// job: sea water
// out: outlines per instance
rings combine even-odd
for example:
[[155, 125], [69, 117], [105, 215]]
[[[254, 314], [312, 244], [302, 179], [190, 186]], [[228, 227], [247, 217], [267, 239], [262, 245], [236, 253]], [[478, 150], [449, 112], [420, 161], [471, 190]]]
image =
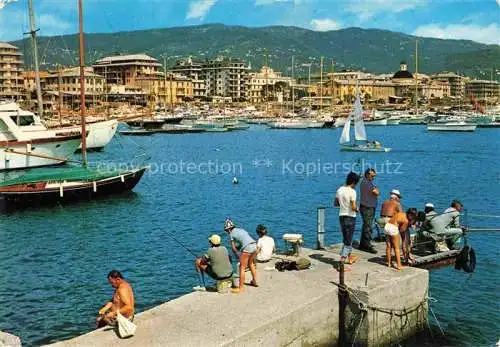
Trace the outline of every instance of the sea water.
[[[368, 127], [368, 135], [393, 149], [387, 153], [351, 153], [339, 151], [340, 129], [271, 130], [263, 126], [252, 126], [249, 130], [237, 132], [166, 135], [160, 134], [147, 137], [118, 137], [101, 153], [90, 153], [89, 160], [102, 163], [119, 163], [123, 166], [142, 161], [152, 166], [132, 193], [91, 202], [0, 215], [0, 330], [20, 336], [24, 345], [38, 345], [72, 337], [93, 330], [97, 310], [111, 297], [113, 291], [105, 277], [111, 269], [119, 269], [133, 285], [136, 298], [136, 308], [140, 312], [189, 292], [200, 283], [194, 267], [194, 257], [181, 246], [179, 242], [201, 256], [208, 247], [207, 237], [216, 232], [223, 237], [223, 243], [229, 247], [229, 241], [223, 230], [224, 219], [228, 217], [255, 236], [255, 226], [262, 222], [282, 247], [281, 235], [285, 233], [302, 233], [307, 247], [315, 246], [316, 208], [326, 206], [326, 244], [340, 242], [338, 211], [332, 208], [334, 193], [343, 182], [348, 171], [373, 166], [379, 172], [375, 181], [385, 199], [391, 189], [400, 189], [404, 206], [422, 209], [425, 203], [432, 202], [440, 212], [448, 207], [452, 199], [461, 199], [469, 213], [467, 223], [474, 227], [500, 227], [500, 219], [473, 215], [499, 215], [499, 129], [478, 129], [473, 133], [450, 133], [428, 132], [420, 126]], [[451, 345], [488, 346], [498, 341], [500, 316], [498, 291], [500, 287], [498, 234], [494, 232], [478, 232], [469, 234], [468, 241], [476, 251], [478, 264], [474, 274], [459, 272], [450, 267], [431, 272], [430, 296], [435, 299], [430, 304]], [[361, 225], [358, 217], [356, 239]], [[235, 176], [240, 184], [232, 183]], [[437, 324], [430, 315], [431, 324]]]

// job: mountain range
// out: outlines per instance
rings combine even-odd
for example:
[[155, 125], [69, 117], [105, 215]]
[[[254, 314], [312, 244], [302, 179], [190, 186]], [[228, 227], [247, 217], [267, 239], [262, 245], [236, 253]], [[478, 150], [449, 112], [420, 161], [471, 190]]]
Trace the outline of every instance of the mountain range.
[[[330, 71], [333, 67], [336, 71], [357, 69], [375, 73], [391, 73], [399, 70], [399, 62], [406, 61], [410, 71], [415, 71], [415, 43], [418, 39], [418, 71], [427, 74], [442, 71], [451, 71], [483, 79], [500, 79], [500, 72], [495, 71], [500, 61], [500, 45], [489, 45], [467, 40], [453, 40], [418, 37], [388, 30], [352, 28], [321, 32], [290, 26], [248, 27], [219, 24], [208, 24], [204, 25], [109, 33], [93, 33], [85, 35], [86, 55], [87, 65], [98, 59], [110, 55], [144, 53], [163, 61], [163, 57], [167, 56], [169, 66], [182, 57], [191, 56], [199, 60], [212, 59], [219, 55], [241, 59], [250, 63], [253, 69], [257, 69], [268, 61], [270, 66], [286, 75], [291, 75], [291, 59], [295, 55], [295, 74], [304, 76], [308, 69], [306, 64], [312, 63], [312, 73], [318, 75], [320, 57], [324, 56], [324, 71]], [[42, 69], [50, 69], [57, 65], [70, 66], [78, 65], [78, 36], [75, 34], [38, 38], [39, 55]], [[26, 69], [30, 69], [32, 62], [29, 38], [11, 43], [23, 50]]]

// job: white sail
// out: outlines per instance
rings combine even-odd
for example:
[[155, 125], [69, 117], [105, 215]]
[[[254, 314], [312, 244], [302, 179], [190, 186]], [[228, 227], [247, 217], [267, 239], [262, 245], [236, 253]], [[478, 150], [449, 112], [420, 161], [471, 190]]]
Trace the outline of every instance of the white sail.
[[340, 139], [340, 144], [345, 144], [350, 142], [350, 136], [351, 118], [352, 118], [351, 115], [346, 119], [344, 126]]
[[366, 141], [367, 137], [365, 128], [363, 120], [363, 110], [360, 99], [359, 94], [359, 92], [354, 103], [354, 108], [352, 114], [354, 119], [355, 135], [355, 140], [358, 141]]

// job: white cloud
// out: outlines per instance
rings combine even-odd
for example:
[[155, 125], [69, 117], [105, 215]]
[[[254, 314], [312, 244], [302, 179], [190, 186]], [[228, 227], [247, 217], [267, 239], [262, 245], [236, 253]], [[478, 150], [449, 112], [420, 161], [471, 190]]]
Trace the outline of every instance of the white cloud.
[[413, 9], [417, 7], [427, 5], [427, 0], [355, 0], [345, 6], [345, 11], [354, 14], [361, 21], [369, 20], [378, 14], [391, 12], [393, 13], [397, 13]]
[[16, 2], [19, 0], [0, 0], [0, 9], [2, 9], [9, 3]]
[[334, 20], [326, 18], [322, 19], [314, 19], [310, 21], [310, 25], [312, 26], [314, 30], [319, 31], [327, 31], [340, 29], [341, 27], [340, 23]]
[[59, 35], [66, 34], [70, 32], [74, 32], [78, 29], [76, 24], [72, 24], [61, 19], [51, 14], [41, 14], [38, 20], [38, 25], [42, 34], [45, 35]]
[[218, 0], [197, 0], [195, 1], [191, 1], [189, 5], [189, 9], [187, 15], [186, 14], [186, 19], [203, 19], [204, 17], [215, 4]]
[[483, 43], [492, 44], [500, 44], [500, 29], [496, 23], [485, 26], [481, 26], [472, 24], [452, 24], [440, 26], [435, 24], [431, 24], [420, 26], [412, 33], [417, 36], [438, 38], [445, 39], [462, 39], [471, 40]]

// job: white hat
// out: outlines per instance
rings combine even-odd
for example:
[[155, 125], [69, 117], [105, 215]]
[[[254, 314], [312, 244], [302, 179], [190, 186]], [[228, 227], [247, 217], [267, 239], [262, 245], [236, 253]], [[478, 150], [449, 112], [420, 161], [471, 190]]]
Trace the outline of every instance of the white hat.
[[426, 202], [425, 207], [434, 208], [434, 205], [431, 203], [427, 203]]
[[396, 195], [400, 198], [402, 198], [400, 191], [396, 189], [393, 189], [390, 194], [392, 195]]

